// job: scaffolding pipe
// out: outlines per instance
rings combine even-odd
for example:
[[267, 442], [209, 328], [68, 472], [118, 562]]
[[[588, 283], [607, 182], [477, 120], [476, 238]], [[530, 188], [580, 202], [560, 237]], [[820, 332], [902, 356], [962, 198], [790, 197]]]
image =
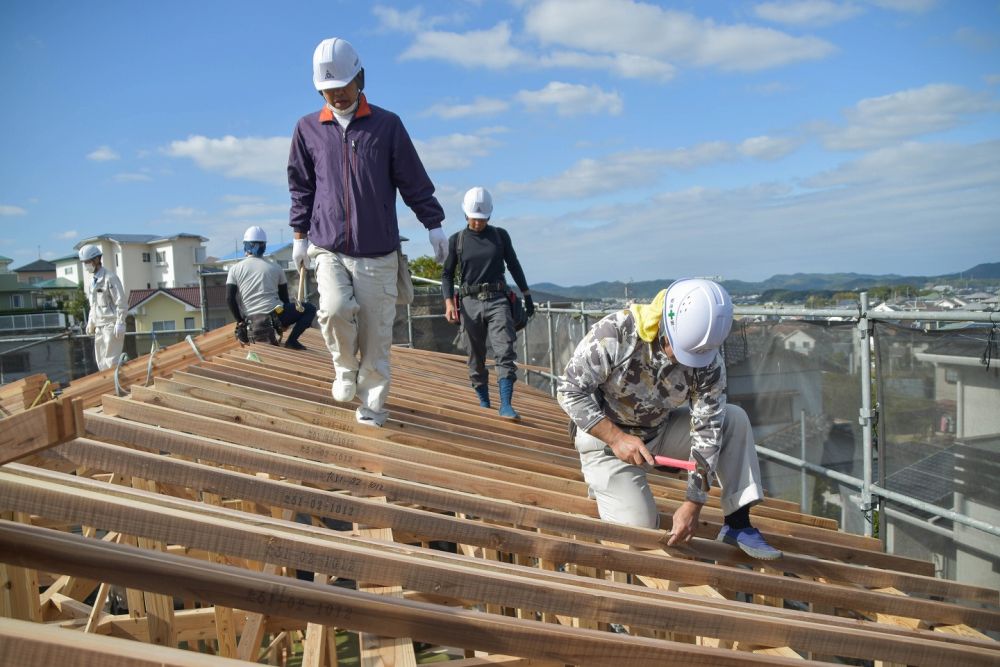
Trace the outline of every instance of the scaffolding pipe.
[[863, 450], [863, 462], [862, 511], [866, 520], [864, 534], [869, 537], [873, 536], [872, 504], [873, 469], [872, 462], [873, 446], [871, 425], [872, 421], [871, 364], [871, 334], [868, 316], [868, 292], [860, 292], [861, 314], [857, 326], [860, 349], [859, 353], [861, 384], [861, 396], [862, 404], [859, 410], [859, 422], [862, 428]]
[[[809, 509], [807, 501], [807, 474], [804, 466], [800, 471], [800, 508], [803, 513], [809, 513]], [[806, 450], [807, 452], [806, 431], [806, 414], [805, 410], [800, 410], [800, 426], [801, 440], [800, 444], [801, 458], [803, 461], [807, 461]]]
[[556, 394], [555, 369], [555, 345], [554, 326], [551, 306], [551, 302], [546, 302], [547, 316], [548, 344], [549, 353], [550, 381], [550, 395], [554, 397]]
[[[1000, 537], [1000, 527], [911, 497], [885, 489], [877, 485], [871, 484], [870, 493], [882, 496], [899, 504], [914, 508], [985, 532]], [[802, 467], [820, 476], [838, 481], [853, 488], [863, 489], [864, 484], [863, 480], [832, 470], [756, 444], [756, 449], [759, 455], [791, 466]]]

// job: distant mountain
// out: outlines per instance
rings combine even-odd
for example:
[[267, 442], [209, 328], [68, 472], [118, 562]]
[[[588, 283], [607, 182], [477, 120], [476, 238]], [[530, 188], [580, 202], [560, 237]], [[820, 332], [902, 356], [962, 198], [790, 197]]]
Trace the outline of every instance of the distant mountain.
[[[962, 280], [1000, 280], [1000, 262], [980, 264], [968, 270], [952, 274], [929, 276], [886, 274], [882, 275], [847, 273], [818, 274], [814, 273], [778, 274], [758, 283], [736, 280], [725, 280], [721, 283], [733, 294], [759, 294], [776, 290], [787, 291], [855, 291], [876, 286], [911, 285], [919, 288], [929, 284], [951, 283]], [[672, 279], [626, 283], [619, 281], [606, 281], [585, 285], [567, 287], [551, 283], [535, 283], [532, 288], [572, 300], [580, 300], [610, 298], [622, 298], [628, 288], [628, 294], [637, 299], [652, 298], [660, 290], [669, 285]]]

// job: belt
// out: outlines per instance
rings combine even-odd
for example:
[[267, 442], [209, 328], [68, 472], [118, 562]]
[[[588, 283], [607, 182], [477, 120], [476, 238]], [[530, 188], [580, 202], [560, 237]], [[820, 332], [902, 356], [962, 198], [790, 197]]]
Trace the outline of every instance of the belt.
[[480, 300], [492, 296], [505, 294], [507, 290], [507, 285], [503, 282], [497, 282], [495, 283], [483, 283], [470, 285], [464, 284], [460, 286], [460, 294], [463, 296], [479, 296]]

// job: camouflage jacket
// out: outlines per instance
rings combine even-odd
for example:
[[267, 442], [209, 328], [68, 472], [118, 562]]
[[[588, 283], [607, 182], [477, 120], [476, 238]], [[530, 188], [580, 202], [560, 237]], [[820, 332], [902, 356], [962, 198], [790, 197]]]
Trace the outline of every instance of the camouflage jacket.
[[[713, 472], [717, 463], [722, 426], [726, 403], [726, 369], [720, 354], [708, 367], [697, 369], [684, 366], [666, 356], [658, 341], [649, 344], [639, 338], [634, 317], [628, 309], [607, 316], [595, 324], [576, 348], [558, 384], [558, 402], [578, 428], [587, 432], [605, 417], [624, 431], [649, 442], [668, 419], [670, 409], [690, 404], [692, 446], [703, 454]], [[690, 480], [688, 497], [703, 503], [706, 497], [697, 486], [697, 480]]]

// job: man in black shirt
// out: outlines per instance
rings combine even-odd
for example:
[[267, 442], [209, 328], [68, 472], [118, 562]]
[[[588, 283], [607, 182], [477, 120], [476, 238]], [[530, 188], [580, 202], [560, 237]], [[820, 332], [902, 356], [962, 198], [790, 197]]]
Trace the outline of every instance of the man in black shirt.
[[[499, 416], [516, 419], [520, 417], [511, 404], [516, 373], [515, 331], [505, 276], [505, 265], [522, 294], [528, 316], [534, 313], [534, 305], [524, 274], [506, 230], [488, 225], [493, 209], [492, 197], [486, 188], [474, 187], [466, 193], [462, 204], [468, 227], [451, 236], [442, 275], [442, 288], [448, 322], [458, 323], [461, 319], [469, 351], [469, 376], [482, 407], [490, 407], [488, 375], [485, 365], [487, 340], [495, 356], [500, 402]], [[460, 304], [456, 306], [454, 278], [456, 268], [460, 268]]]

